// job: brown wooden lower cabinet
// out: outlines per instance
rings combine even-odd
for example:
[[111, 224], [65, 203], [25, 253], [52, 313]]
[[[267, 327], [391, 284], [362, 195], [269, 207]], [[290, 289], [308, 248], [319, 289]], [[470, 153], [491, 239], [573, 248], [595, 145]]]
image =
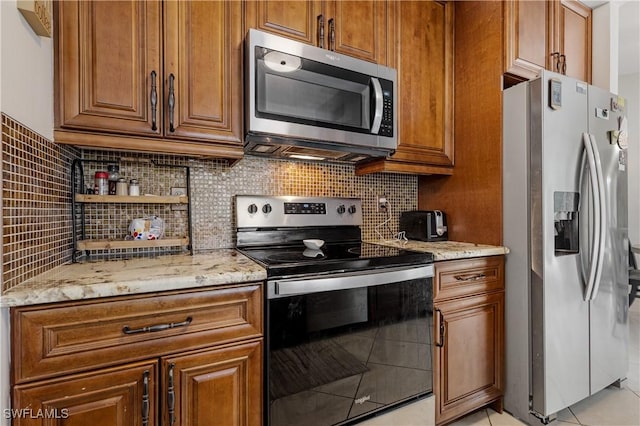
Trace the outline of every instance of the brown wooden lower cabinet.
[[14, 387], [12, 414], [14, 426], [66, 425], [122, 426], [157, 425], [157, 399], [155, 395], [158, 381], [157, 374], [157, 361], [149, 361], [96, 371]]
[[189, 354], [163, 358], [162, 367], [164, 382], [163, 391], [168, 401], [174, 401], [173, 405], [164, 403], [162, 411], [163, 425], [197, 426], [197, 425], [224, 426], [230, 425], [239, 426], [261, 425], [262, 420], [262, 386], [261, 373], [262, 365], [261, 342], [257, 341], [225, 348]]
[[[435, 291], [434, 302], [435, 315], [434, 324], [435, 347], [434, 352], [434, 393], [436, 397], [435, 425], [447, 424], [483, 406], [490, 405], [497, 411], [502, 412], [504, 355], [504, 260], [502, 256], [469, 260], [436, 263], [434, 286]], [[443, 285], [438, 281], [453, 277], [458, 281], [456, 292], [451, 292], [451, 287]], [[482, 291], [481, 288], [490, 288], [492, 291]], [[463, 293], [466, 286], [470, 294]], [[448, 297], [455, 293], [457, 297]], [[448, 291], [437, 291], [444, 288]], [[496, 278], [500, 285], [496, 286]]]
[[[263, 365], [262, 330], [262, 285], [257, 283], [187, 291], [177, 291], [135, 296], [17, 308], [12, 309], [12, 346], [13, 358], [12, 417], [14, 426], [104, 426], [193, 426], [198, 425], [259, 426], [262, 422], [262, 369]], [[49, 363], [58, 356], [65, 359], [54, 370]]]

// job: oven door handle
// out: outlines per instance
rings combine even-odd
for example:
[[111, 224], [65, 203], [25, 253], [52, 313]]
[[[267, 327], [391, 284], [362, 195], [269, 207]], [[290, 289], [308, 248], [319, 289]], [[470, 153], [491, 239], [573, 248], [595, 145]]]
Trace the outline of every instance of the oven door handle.
[[269, 299], [292, 295], [314, 293], [337, 290], [341, 290], [374, 286], [418, 279], [432, 278], [434, 275], [434, 269], [433, 265], [426, 265], [412, 268], [402, 268], [367, 271], [366, 273], [348, 274], [336, 276], [318, 278], [302, 279], [275, 280], [267, 282]]

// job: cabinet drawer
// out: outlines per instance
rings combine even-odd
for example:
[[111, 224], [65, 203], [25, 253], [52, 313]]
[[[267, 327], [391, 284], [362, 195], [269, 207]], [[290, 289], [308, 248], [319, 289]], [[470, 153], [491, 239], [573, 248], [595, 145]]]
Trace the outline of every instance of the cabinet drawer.
[[504, 289], [504, 256], [493, 256], [489, 257], [440, 262], [435, 262], [434, 293], [434, 300], [443, 300], [456, 297], [461, 297], [496, 290], [500, 290]]
[[260, 283], [255, 284], [185, 292], [177, 291], [82, 302], [54, 304], [45, 306], [18, 308], [12, 310], [13, 333], [12, 337], [13, 383], [19, 383], [158, 356], [262, 336], [262, 287]]

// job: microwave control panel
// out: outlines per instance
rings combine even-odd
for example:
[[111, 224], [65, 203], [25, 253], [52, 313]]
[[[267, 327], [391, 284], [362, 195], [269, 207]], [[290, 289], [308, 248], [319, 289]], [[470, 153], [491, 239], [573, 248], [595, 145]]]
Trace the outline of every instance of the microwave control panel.
[[380, 79], [380, 83], [382, 87], [383, 99], [383, 111], [382, 120], [379, 132], [379, 135], [384, 136], [393, 137], [394, 132], [393, 125], [394, 122], [393, 117], [393, 85], [392, 81]]

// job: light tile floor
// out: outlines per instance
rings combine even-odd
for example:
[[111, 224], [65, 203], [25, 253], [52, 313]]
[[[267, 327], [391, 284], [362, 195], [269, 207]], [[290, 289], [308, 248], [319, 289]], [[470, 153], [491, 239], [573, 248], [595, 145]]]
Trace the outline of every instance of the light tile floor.
[[[574, 425], [595, 426], [640, 426], [640, 300], [636, 300], [629, 310], [630, 328], [630, 339], [629, 343], [630, 359], [629, 373], [621, 389], [609, 387], [586, 399], [560, 412], [556, 421], [552, 422], [550, 426], [570, 426]], [[430, 397], [380, 416], [361, 422], [358, 426], [425, 426], [434, 425], [434, 416], [435, 402], [434, 397]], [[483, 409], [470, 414], [451, 426], [502, 426], [521, 425], [524, 424], [506, 412], [499, 414], [490, 409]], [[542, 426], [541, 422], [532, 426]]]

